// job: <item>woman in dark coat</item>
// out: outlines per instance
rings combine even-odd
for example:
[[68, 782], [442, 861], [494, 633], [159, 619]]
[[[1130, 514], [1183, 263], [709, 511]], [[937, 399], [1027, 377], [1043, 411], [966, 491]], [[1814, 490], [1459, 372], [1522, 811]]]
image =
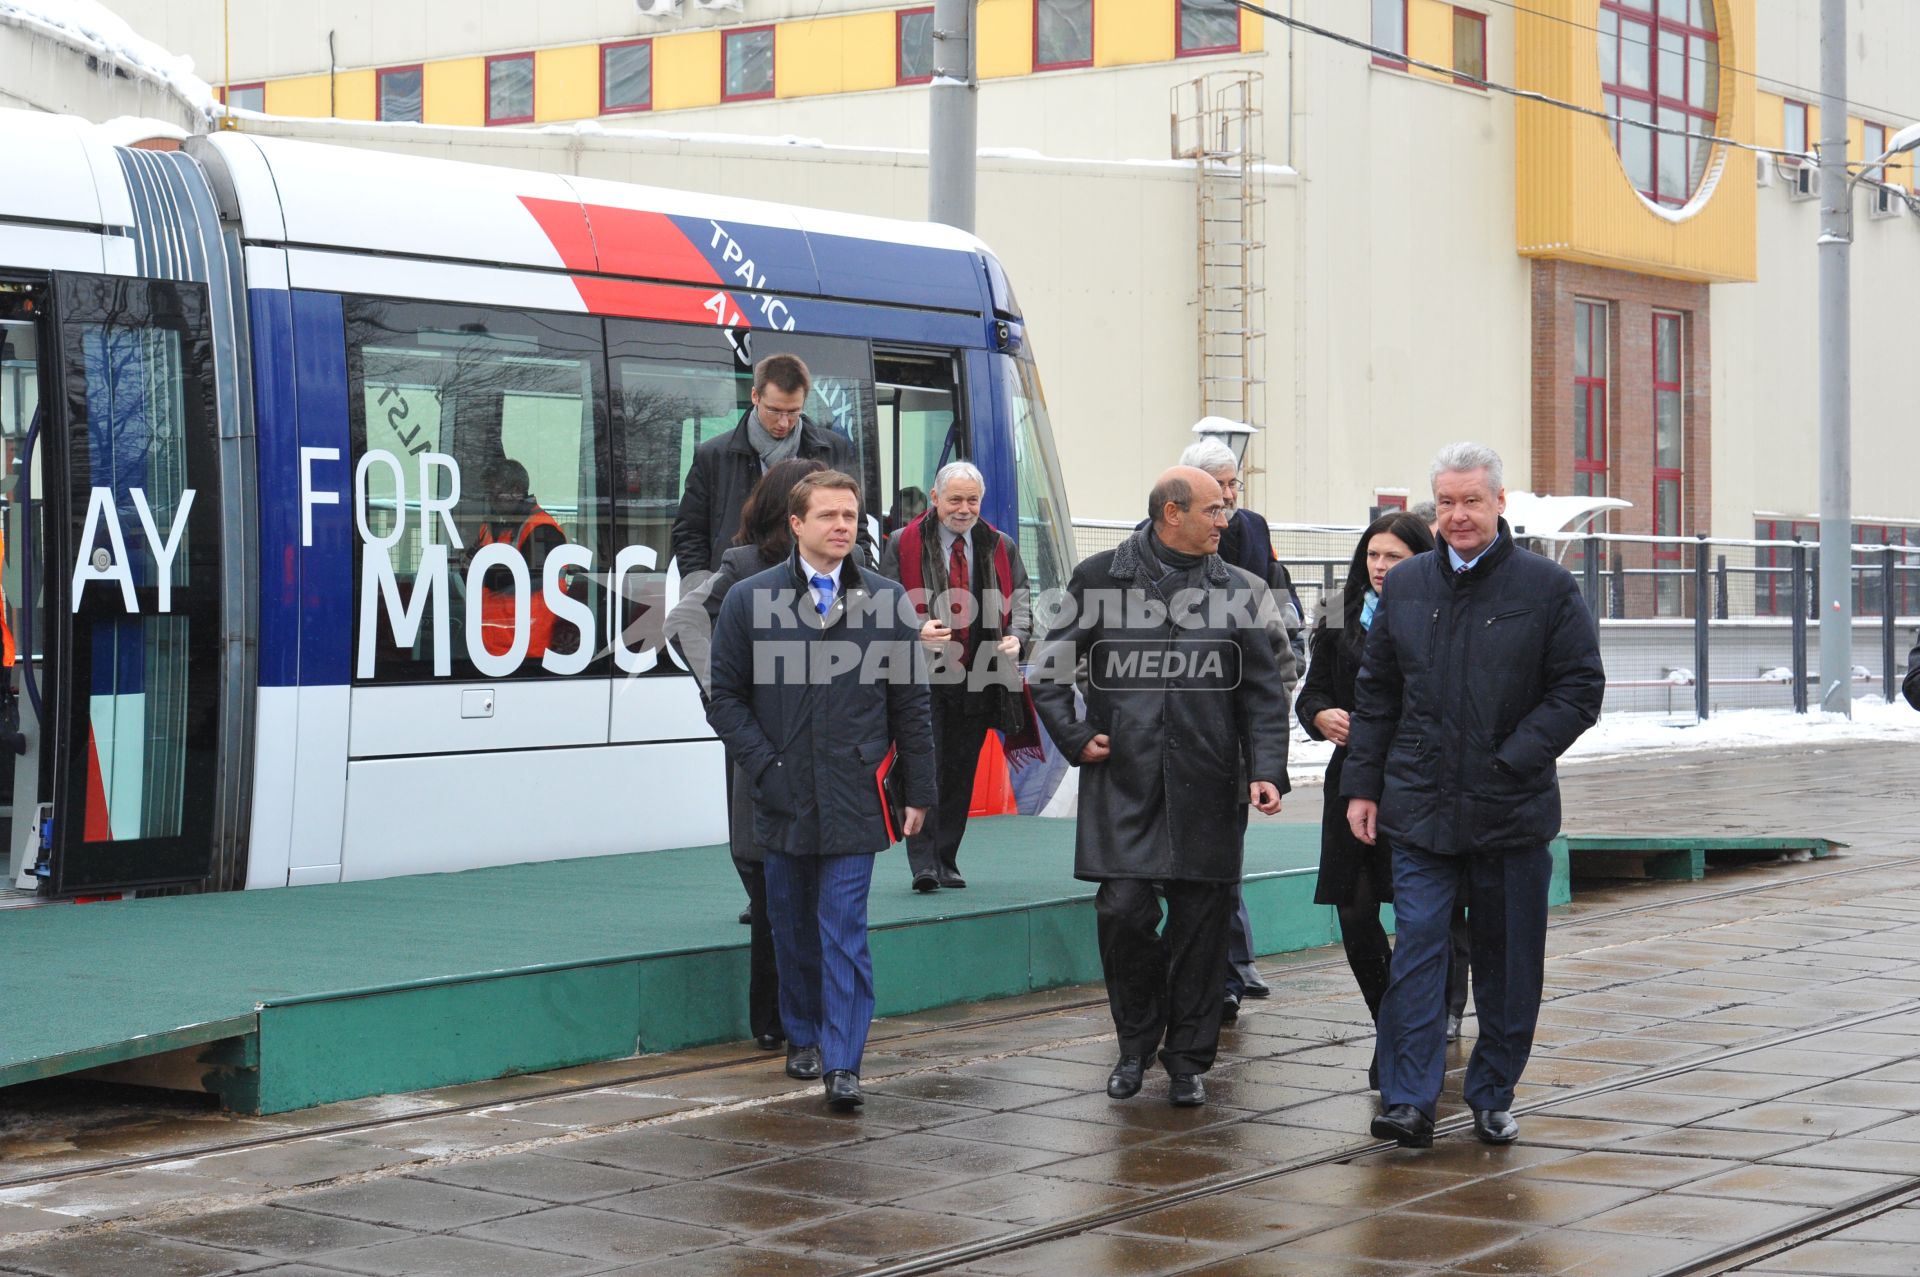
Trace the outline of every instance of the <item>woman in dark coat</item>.
[[[741, 524], [732, 546], [723, 553], [719, 568], [683, 597], [668, 615], [664, 636], [680, 651], [697, 681], [704, 699], [710, 684], [711, 635], [724, 597], [734, 584], [789, 559], [793, 543], [788, 518], [789, 496], [802, 477], [828, 467], [817, 459], [791, 458], [776, 463], [763, 474], [743, 504]], [[730, 852], [737, 872], [749, 896], [750, 948], [749, 1024], [758, 1046], [766, 1050], [776, 1050], [786, 1039], [779, 1017], [778, 984], [771, 929], [767, 913], [763, 850], [753, 843], [753, 781], [729, 762], [729, 812]]]
[[1345, 799], [1340, 796], [1341, 773], [1347, 753], [1347, 732], [1365, 638], [1387, 571], [1398, 562], [1435, 547], [1426, 523], [1398, 510], [1373, 521], [1363, 533], [1356, 548], [1343, 592], [1326, 606], [1311, 632], [1308, 672], [1295, 706], [1298, 719], [1312, 738], [1333, 741], [1336, 748], [1326, 770], [1319, 876], [1314, 902], [1336, 906], [1345, 953], [1370, 1012], [1376, 1016], [1388, 983], [1391, 949], [1379, 916], [1380, 904], [1393, 900], [1391, 850], [1383, 837], [1372, 848], [1356, 840], [1347, 824]]

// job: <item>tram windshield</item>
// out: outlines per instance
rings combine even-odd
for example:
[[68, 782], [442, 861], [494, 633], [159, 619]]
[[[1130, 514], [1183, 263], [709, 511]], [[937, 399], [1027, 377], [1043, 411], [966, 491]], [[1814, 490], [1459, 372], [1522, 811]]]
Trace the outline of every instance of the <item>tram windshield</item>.
[[1013, 418], [1013, 436], [1019, 492], [1019, 547], [1036, 591], [1065, 587], [1075, 561], [1070, 518], [1050, 421], [1036, 366], [1028, 355], [996, 357], [997, 370], [1006, 387]]

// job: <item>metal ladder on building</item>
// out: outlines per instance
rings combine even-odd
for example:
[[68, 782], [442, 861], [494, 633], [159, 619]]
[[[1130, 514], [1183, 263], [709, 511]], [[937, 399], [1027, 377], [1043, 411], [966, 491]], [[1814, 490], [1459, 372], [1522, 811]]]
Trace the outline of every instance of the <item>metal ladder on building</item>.
[[1262, 76], [1255, 71], [1216, 72], [1173, 87], [1171, 94], [1172, 156], [1196, 163], [1196, 298], [1200, 413], [1260, 427], [1264, 418], [1265, 258], [1265, 193], [1261, 162], [1262, 114], [1260, 100]]

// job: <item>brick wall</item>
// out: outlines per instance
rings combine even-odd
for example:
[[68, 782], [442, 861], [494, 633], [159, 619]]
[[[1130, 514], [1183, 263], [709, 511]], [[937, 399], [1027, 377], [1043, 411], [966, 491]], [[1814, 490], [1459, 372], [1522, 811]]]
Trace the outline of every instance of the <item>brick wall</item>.
[[[1539, 494], [1571, 494], [1574, 490], [1574, 304], [1577, 299], [1608, 303], [1608, 494], [1634, 503], [1609, 517], [1608, 532], [1651, 535], [1654, 516], [1653, 310], [1684, 314], [1682, 359], [1684, 432], [1681, 534], [1710, 531], [1711, 473], [1710, 315], [1708, 286], [1563, 261], [1535, 260], [1532, 269], [1532, 487]], [[1630, 587], [1633, 602], [1651, 608], [1652, 583], [1642, 580]], [[1648, 567], [1647, 554], [1625, 553], [1626, 567]]]

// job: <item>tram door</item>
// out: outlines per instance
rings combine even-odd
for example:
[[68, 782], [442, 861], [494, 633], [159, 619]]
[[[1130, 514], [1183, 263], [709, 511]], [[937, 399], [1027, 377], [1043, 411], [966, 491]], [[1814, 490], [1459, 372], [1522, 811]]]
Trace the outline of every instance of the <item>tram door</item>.
[[218, 456], [213, 368], [205, 286], [156, 280], [55, 275], [53, 304], [56, 381], [40, 439], [46, 576], [47, 689], [42, 702], [53, 819], [42, 871], [55, 895], [200, 881], [210, 874], [221, 665]]

